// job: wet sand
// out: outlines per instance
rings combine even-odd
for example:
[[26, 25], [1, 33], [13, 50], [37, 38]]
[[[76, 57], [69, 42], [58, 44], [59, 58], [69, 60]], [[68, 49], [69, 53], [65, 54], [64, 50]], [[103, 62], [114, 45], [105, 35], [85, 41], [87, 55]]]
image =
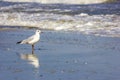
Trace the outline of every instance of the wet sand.
[[36, 44], [34, 54], [32, 54], [30, 45], [17, 45], [16, 42], [25, 38], [33, 34], [34, 34], [34, 30], [30, 30], [26, 29], [27, 30], [21, 29], [11, 30], [7, 29], [9, 30], [0, 30], [0, 80], [119, 80], [120, 78], [120, 49], [120, 38], [104, 37], [99, 37], [91, 35], [85, 35], [75, 32], [70, 32], [44, 31], [44, 32], [41, 36], [41, 41]]

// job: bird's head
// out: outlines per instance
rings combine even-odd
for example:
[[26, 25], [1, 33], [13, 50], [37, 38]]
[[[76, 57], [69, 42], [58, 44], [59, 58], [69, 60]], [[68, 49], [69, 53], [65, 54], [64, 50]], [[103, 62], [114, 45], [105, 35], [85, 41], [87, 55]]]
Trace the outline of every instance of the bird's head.
[[41, 33], [41, 30], [36, 30], [36, 33]]

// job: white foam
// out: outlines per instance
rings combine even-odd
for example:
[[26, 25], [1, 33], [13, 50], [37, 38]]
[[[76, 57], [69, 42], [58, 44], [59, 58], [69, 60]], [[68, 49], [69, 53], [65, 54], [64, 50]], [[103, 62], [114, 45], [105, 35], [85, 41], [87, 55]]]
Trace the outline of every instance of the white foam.
[[82, 17], [86, 16], [90, 16], [86, 13], [82, 13], [78, 16], [84, 16]]
[[120, 16], [118, 15], [91, 15], [93, 16], [88, 15], [83, 17], [84, 16], [79, 16], [79, 14], [74, 16], [64, 15], [59, 14], [39, 13], [30, 14], [24, 13], [19, 13], [15, 12], [13, 13], [0, 13], [0, 25], [4, 25], [17, 26], [27, 26], [38, 27], [44, 29], [56, 30], [73, 31], [79, 31], [86, 34], [102, 35], [111, 36], [115, 36], [120, 37], [120, 26], [119, 28], [120, 22], [119, 22], [120, 20]]

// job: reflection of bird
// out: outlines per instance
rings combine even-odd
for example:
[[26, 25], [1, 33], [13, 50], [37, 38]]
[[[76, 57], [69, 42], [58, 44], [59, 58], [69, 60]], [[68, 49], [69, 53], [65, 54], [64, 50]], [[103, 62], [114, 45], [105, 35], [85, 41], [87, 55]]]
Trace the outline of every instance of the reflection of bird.
[[40, 38], [40, 35], [41, 31], [40, 30], [36, 30], [35, 34], [29, 37], [28, 38], [21, 41], [17, 42], [17, 44], [28, 44], [32, 45], [32, 52], [34, 49], [34, 44], [38, 42]]
[[21, 54], [19, 55], [21, 59], [30, 61], [28, 63], [32, 65], [36, 68], [39, 68], [39, 61], [38, 57], [34, 54]]

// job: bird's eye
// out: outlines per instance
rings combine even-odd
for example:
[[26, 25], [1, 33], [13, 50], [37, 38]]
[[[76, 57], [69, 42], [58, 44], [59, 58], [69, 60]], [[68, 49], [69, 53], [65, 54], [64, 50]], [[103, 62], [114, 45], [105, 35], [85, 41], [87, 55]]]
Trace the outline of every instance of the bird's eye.
[[36, 32], [41, 32], [39, 30]]

